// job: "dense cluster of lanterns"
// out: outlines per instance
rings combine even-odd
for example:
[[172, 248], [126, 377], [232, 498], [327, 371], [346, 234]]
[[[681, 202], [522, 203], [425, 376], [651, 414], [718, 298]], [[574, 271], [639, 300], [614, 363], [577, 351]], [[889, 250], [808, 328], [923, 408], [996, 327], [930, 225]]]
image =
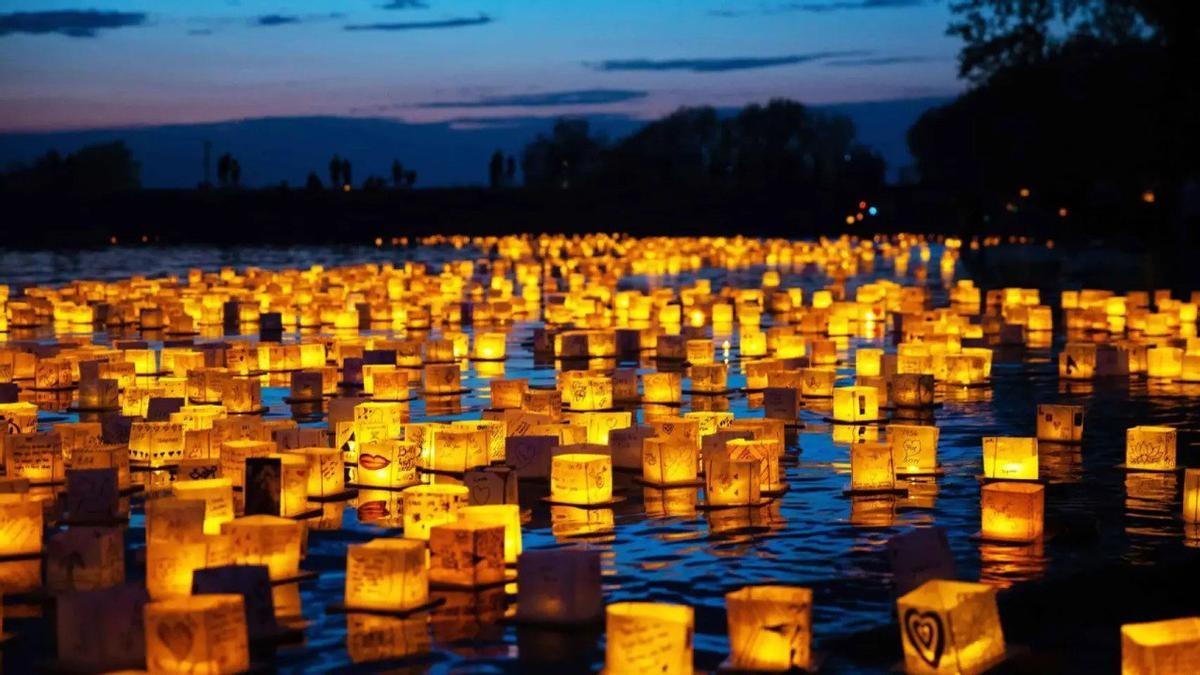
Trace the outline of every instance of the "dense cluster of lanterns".
[[[492, 251], [488, 259], [463, 255], [444, 264], [363, 265], [333, 269], [190, 271], [186, 278], [75, 281], [59, 288], [1, 289], [0, 420], [4, 425], [0, 512], [0, 589], [11, 594], [51, 588], [59, 600], [60, 661], [69, 668], [221, 673], [246, 670], [267, 581], [279, 589], [304, 578], [310, 533], [340, 528], [345, 508], [401, 532], [346, 546], [343, 610], [347, 615], [347, 648], [353, 661], [399, 658], [429, 650], [428, 613], [438, 607], [437, 589], [517, 589], [513, 621], [566, 625], [604, 621], [608, 673], [691, 673], [693, 608], [654, 602], [603, 602], [599, 551], [584, 544], [551, 550], [522, 550], [523, 497], [540, 490], [553, 534], [568, 542], [613, 532], [612, 505], [627, 498], [623, 473], [643, 484], [646, 512], [706, 511], [715, 532], [763, 527], [789, 483], [783, 470], [801, 409], [824, 411], [835, 442], [848, 444], [850, 521], [883, 523], [912, 478], [942, 475], [932, 411], [944, 397], [990, 385], [994, 346], [1049, 346], [1056, 315], [1033, 288], [981, 289], [953, 278], [961, 242], [946, 239], [936, 266], [948, 282], [950, 305], [933, 308], [928, 287], [879, 279], [847, 288], [846, 280], [885, 261], [899, 274], [925, 279], [934, 249], [921, 237], [828, 240], [640, 239], [599, 236], [430, 240]], [[1057, 365], [1064, 382], [1144, 373], [1154, 380], [1200, 381], [1197, 301], [1155, 292], [1064, 291], [1059, 314], [1068, 338]], [[895, 603], [908, 672], [977, 672], [1005, 658], [994, 587], [937, 576], [927, 568]], [[981, 437], [980, 539], [1013, 544], [1040, 541], [1046, 500], [1038, 445], [1082, 442], [1085, 408], [1046, 401], [1030, 407], [1032, 437]], [[806, 587], [755, 584], [726, 593], [731, 669], [754, 671], [812, 669], [813, 593]], [[1127, 625], [1120, 632], [1125, 672], [1171, 672], [1172, 655], [1200, 649], [1200, 618]], [[1126, 471], [1176, 471], [1176, 430], [1138, 425], [1128, 430]], [[556, 368], [553, 388], [503, 376], [513, 321], [538, 321], [531, 350]], [[757, 286], [715, 288], [702, 276], [680, 287], [630, 291], [617, 283], [626, 276], [765, 268]], [[132, 493], [145, 516], [144, 581], [127, 581], [124, 546]], [[107, 606], [114, 626], [145, 631], [115, 646], [66, 639]], [[469, 362], [489, 383], [490, 406], [474, 420], [437, 421], [462, 414], [463, 373]], [[834, 283], [811, 292], [785, 285], [779, 269], [817, 264]], [[1188, 524], [1200, 520], [1200, 471], [1187, 470], [1181, 509]], [[265, 416], [263, 387], [284, 387], [296, 419]], [[267, 593], [268, 612], [300, 603], [286, 591]], [[39, 419], [39, 407], [77, 412], [78, 422]], [[737, 418], [728, 408], [734, 394], [763, 415]], [[873, 337], [875, 346], [847, 349], [849, 336]], [[138, 330], [138, 339], [100, 339], [104, 327], [114, 334]], [[1113, 335], [1112, 341], [1084, 340], [1094, 330]], [[53, 343], [37, 339], [48, 328], [60, 335]], [[414, 419], [412, 401], [420, 399], [425, 416]]]

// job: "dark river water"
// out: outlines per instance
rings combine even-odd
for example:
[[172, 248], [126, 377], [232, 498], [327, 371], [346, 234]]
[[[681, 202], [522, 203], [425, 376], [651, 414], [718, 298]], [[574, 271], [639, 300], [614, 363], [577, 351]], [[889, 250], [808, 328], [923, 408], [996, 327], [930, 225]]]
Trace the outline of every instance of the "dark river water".
[[[664, 495], [617, 475], [627, 501], [592, 514], [593, 523], [612, 522], [611, 531], [567, 539], [550, 521], [543, 485], [522, 484], [522, 503], [533, 511], [524, 531], [525, 549], [553, 547], [569, 541], [602, 551], [606, 600], [650, 600], [689, 604], [696, 609], [695, 661], [698, 669], [713, 669], [728, 653], [723, 594], [744, 585], [771, 583], [808, 586], [814, 590], [814, 651], [820, 654], [824, 642], [895, 622], [895, 597], [883, 546], [891, 536], [922, 524], [946, 528], [960, 579], [989, 581], [1004, 589], [1102, 566], [1151, 564], [1159, 555], [1189, 545], [1180, 515], [1180, 474], [1129, 474], [1116, 468], [1124, 459], [1125, 429], [1143, 423], [1179, 428], [1180, 457], [1187, 456], [1200, 415], [1194, 403], [1200, 385], [1158, 384], [1138, 376], [1111, 381], [1060, 382], [1055, 364], [1064, 339], [1058, 334], [1043, 348], [997, 348], [990, 387], [938, 389], [941, 406], [931, 413], [940, 431], [939, 456], [945, 475], [909, 481], [909, 496], [863, 501], [842, 496], [849, 479], [848, 444], [834, 440], [828, 401], [809, 399], [800, 417], [805, 426], [788, 439], [797, 461], [785, 467], [789, 492], [755, 515], [752, 531], [730, 530], [741, 524], [696, 508], [696, 488]], [[1041, 473], [1048, 481], [1045, 498], [1046, 538], [1033, 546], [1000, 546], [981, 543], [972, 536], [980, 530], [981, 436], [1034, 436], [1037, 403], [1084, 404], [1087, 416], [1082, 446], [1042, 446]], [[379, 249], [113, 249], [87, 253], [1, 253], [0, 276], [8, 284], [60, 284], [74, 278], [105, 278], [185, 272], [188, 267], [300, 266], [394, 260], [409, 256], [436, 260], [452, 252]], [[434, 661], [414, 666], [414, 672], [512, 672], [538, 668], [536, 660], [561, 650], [576, 667], [602, 666], [603, 639], [581, 633], [540, 633], [502, 621], [497, 615], [507, 602], [502, 592], [482, 599], [464, 591], [432, 616]], [[346, 616], [326, 612], [326, 605], [342, 600], [346, 546], [400, 530], [360, 520], [353, 501], [330, 513], [341, 528], [311, 530], [305, 569], [320, 572], [317, 578], [275, 592], [293, 604], [297, 596], [304, 643], [282, 646], [261, 659], [268, 666], [296, 673], [327, 669], [376, 669], [379, 665], [353, 664], [346, 648]], [[411, 403], [411, 419], [478, 419], [491, 377], [528, 377], [532, 386], [555, 384], [554, 363], [536, 361], [527, 346], [538, 323], [520, 321], [508, 327], [508, 360], [483, 372], [472, 362], [463, 363], [464, 393], [456, 411], [427, 411], [422, 400]], [[3, 647], [11, 673], [54, 653], [48, 619], [19, 619], [6, 610], [5, 630], [19, 635]], [[889, 337], [852, 337], [839, 345], [839, 385], [853, 382], [852, 347], [895, 347]], [[763, 269], [705, 271], [715, 286], [756, 287]], [[284, 383], [270, 379], [262, 394], [270, 417], [291, 416]], [[128, 537], [130, 577], [137, 578], [137, 552], [144, 538], [140, 504], [135, 499]], [[740, 417], [761, 417], [764, 410], [745, 394], [735, 394], [714, 403]], [[819, 270], [785, 272], [782, 284], [813, 290], [829, 282]], [[685, 276], [628, 279], [623, 283], [645, 287], [679, 286], [693, 279]], [[735, 330], [728, 356], [731, 388], [744, 385]], [[840, 654], [828, 654], [826, 672], [866, 672]], [[43, 422], [76, 419], [53, 400], [43, 399]], [[929, 277], [935, 306], [946, 304], [946, 291], [936, 269], [937, 250]], [[878, 276], [896, 278], [889, 270], [850, 279], [849, 287]], [[1056, 307], [1059, 297], [1044, 292], [1042, 302]], [[654, 361], [643, 360], [638, 372], [654, 372]]]

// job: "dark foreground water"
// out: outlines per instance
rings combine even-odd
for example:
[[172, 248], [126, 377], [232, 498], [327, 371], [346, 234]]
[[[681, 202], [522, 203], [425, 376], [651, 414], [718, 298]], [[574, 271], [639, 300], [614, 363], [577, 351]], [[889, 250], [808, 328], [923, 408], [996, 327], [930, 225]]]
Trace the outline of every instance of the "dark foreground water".
[[[697, 489], [663, 492], [644, 488], [618, 473], [617, 484], [628, 498], [610, 510], [591, 511], [589, 520], [551, 523], [543, 486], [523, 483], [521, 499], [533, 514], [523, 533], [525, 549], [580, 543], [603, 551], [607, 601], [636, 599], [683, 603], [696, 608], [696, 665], [713, 670], [728, 652], [723, 594], [746, 584], [798, 584], [814, 589], [814, 651], [825, 656], [825, 672], [876, 672], [845, 645], [848, 637], [894, 623], [894, 594], [883, 547], [888, 538], [915, 526], [934, 524], [947, 529], [960, 579], [989, 581], [1013, 593], [1029, 581], [1062, 579], [1093, 569], [1148, 565], [1187, 546], [1179, 499], [1181, 475], [1123, 473], [1125, 429], [1141, 423], [1178, 427], [1180, 458], [1188, 458], [1200, 414], [1194, 404], [1200, 385], [1156, 384], [1141, 378], [1066, 384], [1057, 378], [1056, 355], [1064, 339], [1058, 334], [1049, 347], [997, 349], [990, 387], [938, 390], [943, 405], [932, 413], [941, 433], [939, 456], [946, 475], [909, 481], [909, 496], [867, 500], [842, 496], [848, 480], [848, 445], [834, 440], [827, 400], [808, 400], [800, 418], [806, 426], [788, 440], [799, 461], [785, 469], [790, 491], [763, 510], [738, 516], [695, 510]], [[585, 632], [541, 632], [503, 622], [504, 588], [482, 593], [452, 593], [432, 618], [434, 661], [412, 665], [413, 672], [511, 672], [547, 668], [545, 661], [565, 654], [568, 665], [554, 665], [556, 672], [600, 667], [603, 661], [602, 637]], [[980, 528], [981, 435], [1034, 436], [1036, 404], [1052, 402], [1086, 405], [1086, 427], [1082, 446], [1042, 446], [1041, 473], [1046, 479], [1046, 539], [1030, 546], [995, 546], [971, 538]], [[327, 513], [341, 528], [311, 530], [305, 569], [319, 572], [319, 578], [275, 590], [288, 620], [304, 627], [304, 641], [258, 656], [265, 666], [293, 672], [354, 668], [376, 671], [382, 664], [353, 664], [346, 648], [346, 616], [326, 613], [326, 605], [342, 600], [346, 544], [399, 533], [391, 522], [363, 522], [352, 501]], [[233, 252], [214, 249], [114, 249], [86, 254], [2, 254], [3, 276], [10, 283], [61, 283], [69, 279], [180, 273], [193, 266], [298, 266], [397, 259], [404, 254], [388, 249], [280, 249]], [[490, 377], [527, 377], [532, 385], [554, 385], [555, 364], [537, 362], [526, 346], [537, 323], [518, 322], [508, 327], [508, 360], [502, 364], [463, 364], [466, 393], [452, 409], [427, 410], [422, 400], [411, 403], [411, 419], [478, 419]], [[38, 605], [5, 606], [5, 631], [17, 635], [2, 647], [7, 672], [23, 672], [54, 653], [52, 623]], [[866, 345], [894, 348], [889, 337], [852, 337], [840, 346], [839, 385], [854, 380], [848, 350]], [[127, 559], [130, 578], [139, 578], [138, 551], [144, 538], [141, 504], [134, 500]], [[285, 383], [272, 378], [262, 390], [269, 417], [289, 417]], [[748, 418], [763, 414], [744, 393], [704, 403]], [[757, 286], [759, 270], [703, 272], [715, 285]], [[818, 289], [828, 281], [818, 270], [794, 270], [783, 277], [784, 284]], [[42, 397], [44, 422], [71, 420], [62, 400]], [[735, 333], [728, 356], [731, 388], [744, 385]], [[626, 280], [645, 287], [687, 284], [690, 276]], [[947, 299], [934, 264], [930, 277], [936, 305]], [[1111, 655], [1119, 638], [1114, 631], [1097, 649]], [[1086, 653], [1080, 653], [1079, 672], [1094, 671]], [[653, 372], [654, 362], [645, 360], [638, 371]], [[1105, 662], [1101, 670], [1115, 673], [1117, 663]], [[1058, 297], [1044, 294], [1043, 303], [1057, 305]], [[437, 259], [447, 251], [420, 253]], [[685, 398], [685, 411], [699, 405]]]

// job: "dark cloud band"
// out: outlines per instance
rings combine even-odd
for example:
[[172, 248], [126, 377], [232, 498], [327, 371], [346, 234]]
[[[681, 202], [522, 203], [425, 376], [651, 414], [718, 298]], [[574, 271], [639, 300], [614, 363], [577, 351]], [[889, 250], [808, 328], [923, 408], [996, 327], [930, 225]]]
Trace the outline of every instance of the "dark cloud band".
[[61, 11], [20, 12], [0, 14], [0, 36], [22, 33], [39, 35], [44, 34], [59, 34], [77, 38], [96, 37], [98, 31], [102, 30], [143, 25], [147, 19], [147, 13], [89, 10], [65, 10]]
[[464, 17], [442, 20], [388, 23], [354, 24], [345, 26], [345, 30], [354, 31], [399, 31], [455, 28], [477, 26], [491, 23], [495, 20], [491, 16], [484, 14], [474, 17]]
[[418, 106], [424, 108], [487, 108], [510, 107], [553, 107], [579, 105], [603, 105], [641, 99], [647, 96], [648, 92], [639, 90], [611, 89], [588, 89], [488, 97], [484, 97], [472, 100], [438, 101], [423, 103]]
[[845, 50], [843, 51], [825, 51], [770, 57], [734, 57], [656, 60], [644, 59], [607, 60], [586, 65], [598, 71], [685, 71], [706, 73], [765, 68], [794, 65], [834, 58], [866, 56], [871, 52], [863, 50]]

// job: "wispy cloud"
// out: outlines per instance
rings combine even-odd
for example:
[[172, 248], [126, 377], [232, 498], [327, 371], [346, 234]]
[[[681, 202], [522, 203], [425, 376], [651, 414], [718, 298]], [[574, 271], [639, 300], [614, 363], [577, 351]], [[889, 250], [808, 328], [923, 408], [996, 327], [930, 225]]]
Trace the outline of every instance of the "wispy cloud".
[[871, 52], [863, 50], [846, 50], [842, 51], [823, 51], [771, 57], [731, 57], [676, 59], [638, 59], [608, 60], [584, 65], [600, 71], [685, 71], [707, 73], [766, 68], [793, 65], [836, 58], [865, 56]]
[[824, 66], [839, 67], [849, 67], [882, 66], [926, 62], [935, 60], [929, 57], [917, 56], [883, 56], [881, 57], [874, 57], [843, 59], [830, 60], [823, 63]]
[[429, 9], [429, 4], [423, 0], [392, 0], [386, 4], [381, 6], [381, 9], [390, 10], [423, 9]]
[[420, 104], [416, 107], [429, 108], [486, 108], [509, 107], [553, 107], [579, 105], [603, 105], [641, 99], [647, 96], [648, 92], [640, 90], [612, 89], [587, 89], [579, 90], [556, 91], [502, 96], [491, 96], [468, 100], [435, 101]]
[[442, 20], [385, 23], [357, 24], [346, 25], [344, 30], [355, 31], [365, 31], [369, 30], [384, 31], [399, 31], [454, 28], [477, 26], [491, 23], [495, 20], [489, 15], [480, 13], [477, 17], [461, 17]]
[[86, 10], [64, 10], [60, 11], [20, 12], [0, 14], [0, 36], [22, 33], [27, 34], [59, 34], [72, 37], [83, 38], [96, 37], [98, 31], [103, 30], [142, 25], [146, 22], [147, 14], [143, 12], [129, 12]]
[[302, 19], [297, 16], [274, 14], [259, 16], [253, 21], [254, 25], [262, 27], [271, 27], [299, 23]]

